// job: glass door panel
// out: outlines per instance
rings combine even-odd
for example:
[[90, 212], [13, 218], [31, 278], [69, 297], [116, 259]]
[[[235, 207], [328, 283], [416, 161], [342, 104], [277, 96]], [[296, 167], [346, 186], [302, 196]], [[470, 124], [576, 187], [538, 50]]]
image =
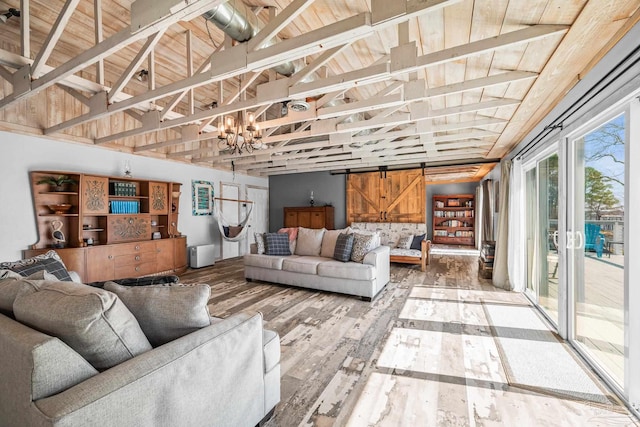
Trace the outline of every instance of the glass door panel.
[[559, 264], [558, 247], [558, 159], [557, 152], [536, 161], [525, 173], [526, 205], [525, 219], [526, 227], [527, 292], [554, 324], [558, 325], [558, 301], [559, 281], [558, 268]]
[[624, 312], [625, 308], [624, 215], [625, 211], [624, 196], [625, 174], [625, 115], [620, 115], [573, 141], [574, 201], [572, 220], [573, 240], [573, 273], [570, 279], [573, 285], [574, 305], [574, 342], [621, 387], [624, 383], [625, 331]]

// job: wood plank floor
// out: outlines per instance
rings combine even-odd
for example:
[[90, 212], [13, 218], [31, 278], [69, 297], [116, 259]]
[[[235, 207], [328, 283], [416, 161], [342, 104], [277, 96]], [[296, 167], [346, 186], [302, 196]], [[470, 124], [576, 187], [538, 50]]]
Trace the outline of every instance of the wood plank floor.
[[[277, 331], [281, 339], [281, 375], [282, 397], [268, 426], [530, 426], [639, 425], [622, 405], [599, 406], [509, 385], [501, 356], [491, 335], [491, 327], [481, 307], [485, 301], [508, 304], [529, 305], [528, 300], [520, 294], [502, 291], [477, 275], [477, 256], [435, 255], [425, 273], [416, 266], [392, 264], [391, 281], [373, 302], [366, 302], [354, 297], [244, 280], [241, 258], [222, 261], [212, 267], [188, 271], [180, 277], [183, 283], [209, 283], [213, 290], [209, 307], [212, 315], [222, 317], [246, 310], [262, 312], [267, 328]], [[544, 359], [544, 353], [530, 356]]]

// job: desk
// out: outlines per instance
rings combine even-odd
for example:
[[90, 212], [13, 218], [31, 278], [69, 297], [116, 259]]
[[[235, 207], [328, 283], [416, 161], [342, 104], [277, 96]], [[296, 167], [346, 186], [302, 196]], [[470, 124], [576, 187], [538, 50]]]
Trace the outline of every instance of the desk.
[[620, 241], [606, 241], [606, 246], [607, 256], [610, 258], [612, 251], [614, 245], [623, 245], [624, 247], [624, 242]]

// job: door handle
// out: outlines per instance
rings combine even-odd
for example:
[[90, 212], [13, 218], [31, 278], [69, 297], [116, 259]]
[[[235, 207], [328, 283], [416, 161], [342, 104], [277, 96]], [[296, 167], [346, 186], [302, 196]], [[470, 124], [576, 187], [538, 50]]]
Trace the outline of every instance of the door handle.
[[574, 232], [579, 241], [578, 245], [573, 247], [576, 249], [580, 249], [583, 248], [584, 244], [584, 237], [582, 233], [583, 232], [577, 231], [575, 232]]

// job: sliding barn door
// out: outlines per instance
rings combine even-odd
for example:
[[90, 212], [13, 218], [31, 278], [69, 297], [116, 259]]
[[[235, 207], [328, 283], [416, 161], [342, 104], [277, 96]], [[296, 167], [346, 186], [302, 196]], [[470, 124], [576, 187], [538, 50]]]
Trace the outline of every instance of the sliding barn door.
[[421, 169], [401, 171], [386, 171], [347, 175], [347, 222], [395, 222], [426, 223], [425, 188], [424, 179]]

